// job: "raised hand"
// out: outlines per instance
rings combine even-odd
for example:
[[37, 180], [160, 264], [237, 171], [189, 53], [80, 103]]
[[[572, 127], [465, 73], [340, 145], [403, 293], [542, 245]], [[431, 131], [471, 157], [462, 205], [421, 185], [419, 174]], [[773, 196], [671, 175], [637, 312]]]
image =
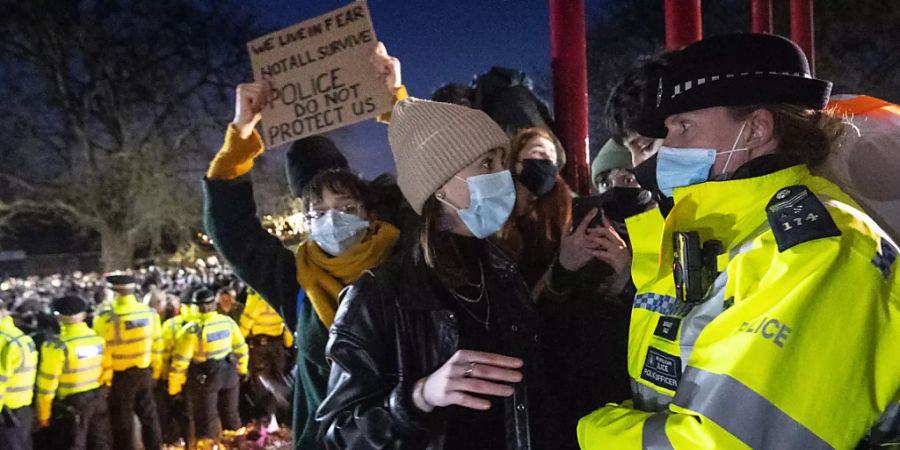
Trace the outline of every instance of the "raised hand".
[[236, 87], [235, 109], [235, 115], [232, 123], [238, 131], [242, 139], [246, 139], [251, 135], [254, 128], [261, 118], [261, 111], [269, 104], [272, 89], [271, 82], [263, 81], [265, 82], [244, 83], [240, 84]]
[[377, 79], [383, 82], [390, 95], [393, 95], [402, 84], [401, 65], [399, 59], [388, 54], [386, 48], [382, 42], [378, 42], [370, 59]]

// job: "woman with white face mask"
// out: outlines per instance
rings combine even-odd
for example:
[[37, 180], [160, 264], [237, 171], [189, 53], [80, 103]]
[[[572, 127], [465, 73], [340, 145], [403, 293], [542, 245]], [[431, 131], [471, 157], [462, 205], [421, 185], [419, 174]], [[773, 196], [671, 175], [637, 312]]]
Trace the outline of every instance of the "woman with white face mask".
[[509, 218], [515, 202], [515, 188], [511, 174], [502, 166], [509, 139], [485, 113], [462, 106], [407, 98], [395, 105], [388, 133], [396, 163], [399, 188], [420, 217], [420, 238], [412, 251], [365, 274], [344, 293], [326, 351], [332, 365], [327, 396], [318, 412], [328, 448], [528, 449], [537, 444], [529, 399], [541, 382], [534, 377], [536, 337], [529, 293], [513, 263], [486, 238], [497, 232]]
[[328, 365], [325, 359], [325, 345], [338, 305], [338, 293], [366, 270], [376, 266], [392, 254], [400, 233], [396, 227], [376, 219], [371, 213], [368, 183], [347, 170], [347, 161], [327, 138], [316, 136], [296, 141], [287, 154], [287, 174], [292, 193], [303, 200], [312, 234], [294, 253], [263, 228], [258, 218], [249, 173], [255, 158], [264, 151], [263, 141], [255, 128], [269, 99], [269, 86], [264, 83], [250, 83], [237, 86], [235, 116], [226, 133], [224, 144], [211, 163], [204, 184], [204, 208], [206, 229], [216, 248], [241, 279], [261, 295], [279, 314], [286, 325], [296, 332], [297, 360], [297, 381], [294, 386], [293, 423], [294, 449], [323, 449], [314, 415], [327, 387]]

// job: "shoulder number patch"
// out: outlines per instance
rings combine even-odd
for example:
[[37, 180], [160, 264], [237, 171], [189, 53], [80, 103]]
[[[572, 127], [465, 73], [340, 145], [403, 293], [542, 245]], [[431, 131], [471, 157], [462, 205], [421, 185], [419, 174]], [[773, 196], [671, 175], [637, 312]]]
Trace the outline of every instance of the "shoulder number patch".
[[804, 185], [794, 185], [779, 190], [766, 206], [766, 211], [769, 224], [774, 234], [778, 246], [779, 252], [783, 252], [799, 244], [817, 239], [841, 235], [840, 231], [835, 224], [828, 211], [818, 198]]

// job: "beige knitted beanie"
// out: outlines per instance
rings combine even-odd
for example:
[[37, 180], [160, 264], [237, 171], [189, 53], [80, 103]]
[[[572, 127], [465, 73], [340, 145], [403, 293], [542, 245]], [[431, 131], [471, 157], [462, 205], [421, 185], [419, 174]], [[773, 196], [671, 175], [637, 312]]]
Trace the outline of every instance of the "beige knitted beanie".
[[484, 112], [459, 105], [409, 98], [398, 103], [394, 106], [388, 131], [389, 142], [395, 159], [398, 185], [405, 197], [416, 212], [421, 214], [425, 200], [461, 170], [489, 150], [498, 147], [508, 148], [509, 139], [500, 127]]

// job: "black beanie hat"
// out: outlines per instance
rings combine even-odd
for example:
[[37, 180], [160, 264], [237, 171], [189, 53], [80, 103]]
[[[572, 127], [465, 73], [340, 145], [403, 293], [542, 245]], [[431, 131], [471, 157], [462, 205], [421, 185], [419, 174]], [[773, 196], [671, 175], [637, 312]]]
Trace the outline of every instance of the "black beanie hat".
[[315, 135], [295, 141], [291, 146], [286, 155], [286, 173], [291, 192], [296, 197], [300, 197], [305, 187], [316, 174], [328, 169], [347, 169], [349, 165], [345, 157], [329, 138], [319, 135]]
[[60, 315], [71, 316], [85, 312], [87, 306], [85, 301], [79, 297], [75, 296], [66, 296], [53, 300], [53, 310]]
[[733, 34], [712, 37], [696, 42], [673, 54], [668, 65], [660, 70], [647, 83], [642, 104], [642, 115], [636, 131], [645, 136], [665, 138], [664, 120], [669, 116], [679, 113], [720, 106], [730, 107], [763, 104], [790, 104], [811, 109], [823, 110], [829, 99], [832, 82], [811, 78], [808, 62], [802, 50], [787, 38], [769, 34]]

